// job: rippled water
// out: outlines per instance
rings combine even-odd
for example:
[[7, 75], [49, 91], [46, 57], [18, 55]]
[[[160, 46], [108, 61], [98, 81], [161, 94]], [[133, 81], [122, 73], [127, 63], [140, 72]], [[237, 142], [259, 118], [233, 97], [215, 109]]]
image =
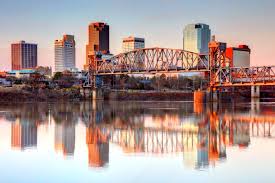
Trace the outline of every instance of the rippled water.
[[33, 103], [0, 105], [0, 182], [7, 183], [19, 182], [24, 183], [33, 183], [64, 182], [68, 183], [99, 182], [221, 182], [275, 182], [275, 103], [267, 102], [263, 103], [255, 102], [249, 103], [242, 103], [205, 105], [188, 102], [118, 102], [52, 103]]

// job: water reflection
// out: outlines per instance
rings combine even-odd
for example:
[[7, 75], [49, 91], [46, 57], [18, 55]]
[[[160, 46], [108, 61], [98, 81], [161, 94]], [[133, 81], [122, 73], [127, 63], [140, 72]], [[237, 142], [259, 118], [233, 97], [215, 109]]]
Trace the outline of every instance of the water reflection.
[[66, 122], [60, 123], [56, 123], [55, 126], [55, 150], [58, 151], [62, 152], [64, 155], [65, 156], [72, 155], [74, 154], [75, 142], [75, 124], [69, 123], [65, 121]]
[[17, 148], [23, 150], [27, 148], [36, 147], [37, 143], [37, 128], [36, 124], [30, 123], [32, 122], [20, 120], [18, 119], [16, 122], [12, 123], [11, 128], [11, 145], [13, 148]]
[[89, 165], [93, 167], [102, 167], [106, 165], [109, 161], [109, 140], [107, 135], [102, 134], [102, 133], [99, 128], [88, 127], [86, 130], [86, 141], [88, 148], [88, 157]]
[[[211, 105], [175, 102], [176, 103], [160, 102], [147, 103], [137, 102], [103, 102], [91, 103], [87, 102], [81, 103], [39, 103], [29, 104], [0, 106], [0, 117], [6, 123], [10, 123], [11, 131], [11, 149], [24, 151], [23, 150], [37, 147], [38, 137], [38, 129], [42, 126], [48, 128], [53, 127], [54, 148], [57, 153], [60, 152], [65, 156], [73, 156], [78, 143], [85, 141], [87, 151], [88, 165], [92, 167], [107, 167], [107, 165], [113, 163], [109, 160], [110, 152], [110, 143], [118, 146], [125, 154], [138, 155], [162, 155], [181, 154], [183, 157], [183, 163], [185, 167], [199, 169], [211, 166], [215, 166], [217, 162], [224, 162], [227, 157], [227, 148], [231, 147], [248, 148], [251, 142], [251, 137], [264, 138], [268, 138], [275, 137], [275, 108], [273, 103], [263, 104], [254, 101], [250, 104]], [[76, 126], [84, 129], [85, 135], [76, 133]], [[80, 141], [75, 140], [79, 136]]]

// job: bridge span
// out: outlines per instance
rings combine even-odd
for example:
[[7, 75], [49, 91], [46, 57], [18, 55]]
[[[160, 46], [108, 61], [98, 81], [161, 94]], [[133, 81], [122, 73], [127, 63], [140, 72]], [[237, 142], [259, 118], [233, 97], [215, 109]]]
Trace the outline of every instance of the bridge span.
[[107, 58], [104, 57], [99, 53], [90, 58], [90, 73], [91, 77], [111, 75], [138, 74], [152, 74], [173, 73], [196, 72], [204, 72], [207, 79], [208, 78], [210, 87], [224, 87], [247, 86], [254, 86], [275, 85], [275, 66], [240, 67], [232, 67], [232, 61], [226, 57], [225, 52], [226, 47], [221, 46], [224, 44], [217, 42], [211, 42], [209, 45], [209, 55], [203, 55], [179, 49], [163, 48], [147, 48], [134, 50], [129, 52], [123, 53]]
[[[242, 67], [243, 68], [233, 67], [233, 61], [226, 57], [226, 44], [214, 41], [209, 43], [209, 55], [203, 55], [179, 49], [163, 48], [150, 48], [138, 49], [128, 52], [119, 54], [111, 57], [109, 56], [103, 55], [99, 52], [96, 52], [89, 57], [89, 75], [87, 81], [84, 82], [83, 89], [88, 88], [96, 89], [101, 86], [97, 86], [97, 78], [101, 76], [127, 75], [144, 74], [158, 74], [175, 73], [198, 72], [204, 73], [204, 77], [208, 82], [208, 90], [210, 93], [209, 101], [215, 101], [215, 91], [228, 87], [244, 87], [251, 86], [251, 95], [253, 98], [260, 97], [260, 86], [275, 86], [275, 66]], [[101, 92], [97, 93], [93, 91], [93, 99], [102, 99]]]
[[144, 49], [139, 49], [124, 53], [122, 53], [107, 59], [101, 58], [96, 59], [91, 62], [91, 71], [96, 75], [111, 75], [134, 74], [146, 74], [169, 73], [194, 72], [209, 72], [209, 67], [207, 57], [207, 55], [200, 55], [196, 53], [178, 49], [162, 48], [146, 48]]

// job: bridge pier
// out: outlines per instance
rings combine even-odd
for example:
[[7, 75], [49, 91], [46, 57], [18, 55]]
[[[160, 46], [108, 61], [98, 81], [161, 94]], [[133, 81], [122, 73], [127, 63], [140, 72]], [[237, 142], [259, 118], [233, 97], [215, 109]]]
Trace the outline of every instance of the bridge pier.
[[211, 89], [207, 91], [201, 91], [199, 90], [194, 92], [194, 103], [203, 103], [214, 102], [218, 102], [219, 100], [219, 95], [218, 90], [215, 90]]
[[203, 91], [197, 90], [199, 91], [194, 91], [194, 103], [199, 103], [197, 104], [204, 103], [207, 101], [207, 96], [205, 91]]
[[251, 98], [251, 112], [254, 114], [259, 112], [260, 110], [260, 98]]
[[89, 87], [83, 87], [80, 89], [80, 93], [82, 97], [86, 99], [91, 97], [92, 95], [91, 88]]
[[92, 98], [93, 102], [95, 100], [104, 100], [104, 96], [103, 91], [102, 89], [96, 88], [97, 89], [92, 89]]
[[260, 98], [260, 86], [251, 86], [251, 98]]
[[218, 102], [219, 100], [219, 95], [218, 90], [211, 88], [210, 88], [207, 93], [207, 101], [210, 102]]
[[219, 100], [219, 94], [217, 90], [213, 91], [212, 92], [212, 102], [218, 102]]

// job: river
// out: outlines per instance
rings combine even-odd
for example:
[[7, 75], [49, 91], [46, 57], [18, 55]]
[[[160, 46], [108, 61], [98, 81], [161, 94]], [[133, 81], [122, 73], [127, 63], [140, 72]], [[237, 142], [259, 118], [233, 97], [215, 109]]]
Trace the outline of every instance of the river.
[[0, 104], [0, 183], [42, 183], [57, 182], [61, 183], [116, 182], [120, 183], [127, 182], [156, 182], [160, 183], [173, 182], [208, 182], [215, 183], [260, 182], [275, 183], [275, 103], [254, 101], [250, 103], [243, 102], [222, 104], [196, 104], [191, 102], [110, 102], [33, 103], [7, 104]]

